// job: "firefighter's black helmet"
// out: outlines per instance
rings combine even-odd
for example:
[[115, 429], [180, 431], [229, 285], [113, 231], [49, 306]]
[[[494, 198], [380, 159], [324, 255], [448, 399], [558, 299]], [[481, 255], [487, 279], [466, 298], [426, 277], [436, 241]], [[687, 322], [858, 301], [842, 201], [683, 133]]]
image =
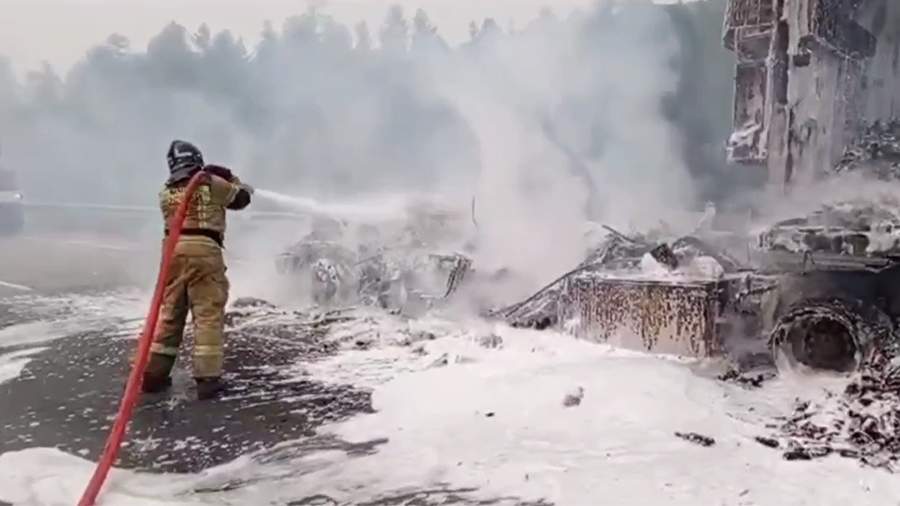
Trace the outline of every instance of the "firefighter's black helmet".
[[201, 151], [192, 143], [180, 140], [173, 140], [167, 154], [167, 159], [168, 165], [172, 179], [180, 179], [184, 177], [188, 177], [198, 170], [202, 169], [204, 165], [204, 161]]

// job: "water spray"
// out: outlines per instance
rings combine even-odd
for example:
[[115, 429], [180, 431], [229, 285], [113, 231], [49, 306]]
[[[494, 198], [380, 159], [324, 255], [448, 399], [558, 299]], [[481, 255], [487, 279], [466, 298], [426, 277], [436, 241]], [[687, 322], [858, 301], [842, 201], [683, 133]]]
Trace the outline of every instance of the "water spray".
[[420, 204], [427, 204], [441, 201], [438, 197], [426, 195], [394, 194], [377, 199], [365, 200], [357, 200], [352, 204], [325, 203], [313, 198], [305, 197], [297, 197], [274, 191], [256, 188], [254, 195], [295, 212], [316, 216], [320, 216], [351, 221], [387, 221], [405, 218]]

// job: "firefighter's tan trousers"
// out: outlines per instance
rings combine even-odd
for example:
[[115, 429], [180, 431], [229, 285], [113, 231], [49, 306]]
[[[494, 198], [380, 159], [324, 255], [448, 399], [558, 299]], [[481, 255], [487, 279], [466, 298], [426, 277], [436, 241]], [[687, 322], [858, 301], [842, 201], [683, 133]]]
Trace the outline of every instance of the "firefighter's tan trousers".
[[151, 350], [147, 373], [161, 378], [170, 374], [182, 340], [188, 311], [192, 314], [194, 328], [193, 373], [194, 378], [216, 378], [222, 375], [224, 356], [223, 330], [224, 326], [224, 311], [228, 298], [229, 284], [221, 248], [205, 238], [188, 237], [180, 240], [171, 264], [170, 273], [166, 280], [164, 299]]

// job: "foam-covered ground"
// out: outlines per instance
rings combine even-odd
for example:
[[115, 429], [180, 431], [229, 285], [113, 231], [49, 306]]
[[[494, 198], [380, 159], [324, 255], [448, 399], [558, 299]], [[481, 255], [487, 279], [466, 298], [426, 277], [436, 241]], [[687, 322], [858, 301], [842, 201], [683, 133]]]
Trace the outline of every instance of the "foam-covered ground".
[[[699, 505], [888, 505], [900, 498], [900, 480], [885, 471], [863, 468], [854, 460], [835, 457], [812, 461], [788, 461], [755, 441], [778, 416], [789, 414], [795, 397], [815, 399], [842, 388], [846, 380], [786, 376], [754, 390], [716, 381], [702, 364], [666, 360], [577, 341], [562, 335], [510, 329], [477, 322], [450, 322], [436, 317], [411, 322], [385, 315], [356, 313], [318, 333], [329, 352], [312, 354], [300, 344], [278, 348], [278, 385], [304, 382], [370, 391], [373, 414], [362, 410], [289, 437], [277, 438], [211, 468], [184, 473], [146, 471], [153, 466], [135, 457], [131, 470], [114, 470], [102, 499], [105, 505], [270, 504], [422, 504]], [[54, 348], [100, 328], [114, 336], [124, 336], [138, 327], [144, 296], [137, 294], [47, 298], [21, 296], [14, 305], [22, 323], [5, 322], [0, 332], [0, 389], [20, 388]], [[0, 454], [0, 502], [28, 505], [74, 504], [90, 475], [94, 464], [62, 444], [40, 431], [34, 441]], [[204, 424], [204, 415], [182, 408], [181, 413], [197, 417], [194, 423], [162, 437], [175, 453], [196, 442], [185, 435], [212, 441], [215, 424]], [[267, 315], [268, 331], [242, 336], [241, 350], [254, 342], [263, 348], [290, 337], [271, 325], [297, 315]], [[251, 428], [296, 407], [271, 401], [258, 418], [234, 427]], [[715, 445], [704, 448], [674, 436], [674, 432], [695, 432], [715, 439]], [[322, 397], [295, 395], [289, 402], [316, 404]], [[53, 398], [53, 390], [36, 388], [33, 395]], [[15, 438], [4, 419], [3, 440]], [[105, 424], [111, 411], [93, 415]], [[140, 409], [132, 428], [141, 431]], [[158, 444], [147, 455], [160, 456]], [[22, 407], [5, 405], [0, 413]]]

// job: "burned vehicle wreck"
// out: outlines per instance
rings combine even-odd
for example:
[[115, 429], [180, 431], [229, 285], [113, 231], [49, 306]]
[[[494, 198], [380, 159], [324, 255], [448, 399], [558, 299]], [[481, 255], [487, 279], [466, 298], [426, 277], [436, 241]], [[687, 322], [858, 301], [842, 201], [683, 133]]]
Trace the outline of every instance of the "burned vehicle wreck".
[[886, 237], [883, 227], [891, 229], [900, 224], [900, 216], [892, 215], [887, 208], [868, 202], [846, 202], [839, 206], [826, 206], [806, 217], [789, 220], [775, 224], [760, 235], [760, 271], [779, 275], [779, 286], [772, 310], [771, 346], [774, 354], [811, 366], [843, 372], [855, 371], [878, 353], [896, 354], [898, 341], [895, 332], [900, 310], [900, 252]]
[[321, 217], [314, 220], [311, 232], [280, 254], [276, 260], [276, 268], [278, 272], [308, 285], [315, 303], [321, 305], [361, 304], [404, 313], [417, 313], [431, 308], [452, 296], [472, 271], [473, 261], [468, 255], [454, 251], [435, 239], [447, 233], [449, 217], [440, 212], [391, 223], [353, 223], [343, 220]]
[[[696, 357], [712, 357], [731, 353], [732, 341], [747, 334], [759, 334], [761, 330], [760, 294], [773, 290], [773, 282], [749, 268], [725, 249], [688, 235], [668, 242], [657, 236], [630, 238], [611, 229], [609, 235], [588, 254], [584, 262], [526, 300], [494, 312], [495, 317], [501, 318], [513, 326], [541, 329], [556, 328], [585, 339], [648, 352]], [[740, 346], [740, 360], [766, 353], [764, 342], [754, 342], [755, 346]]]
[[[900, 201], [863, 193], [854, 199], [818, 193], [819, 209], [787, 219], [765, 217], [757, 231], [741, 230], [745, 248], [735, 248], [714, 236], [629, 238], [612, 230], [601, 246], [588, 253], [585, 263], [526, 300], [494, 313], [513, 325], [539, 328], [556, 327], [583, 338], [653, 352], [699, 357], [728, 356], [741, 367], [800, 363], [812, 369], [849, 372], [897, 355], [900, 314]], [[768, 198], [784, 201], [801, 189], [814, 194], [816, 184], [853, 173], [882, 185], [882, 193], [900, 192], [900, 59], [900, 2], [885, 0], [729, 0], [724, 20], [723, 45], [735, 54], [734, 132], [727, 142], [727, 154], [734, 170], [758, 171], [768, 176]]]
[[[697, 230], [685, 237], [661, 234], [638, 237], [610, 231], [601, 243], [585, 253], [585, 262], [524, 301], [489, 313], [516, 326], [562, 329], [583, 338], [653, 352], [699, 357], [728, 356], [742, 367], [786, 363], [842, 372], [858, 370], [879, 354], [894, 354], [900, 307], [898, 285], [900, 205], [867, 196], [831, 199], [823, 193], [818, 211], [783, 216], [765, 215], [759, 231], [743, 230], [740, 248]], [[766, 176], [769, 198], [788, 201], [797, 190], [809, 190], [820, 181], [862, 172], [881, 179], [886, 188], [900, 188], [900, 130], [900, 2], [889, 0], [729, 0], [724, 20], [723, 45], [736, 55], [732, 133], [725, 147], [732, 170], [756, 171]], [[280, 270], [313, 280], [318, 302], [361, 302], [390, 308], [431, 305], [447, 297], [478, 275], [468, 254], [450, 253], [456, 249], [427, 235], [441, 226], [411, 226], [391, 233], [368, 234], [344, 225], [335, 226], [331, 237], [309, 236], [279, 257]], [[466, 234], [436, 234], [457, 238]]]
[[900, 202], [889, 192], [891, 188], [900, 189], [900, 142], [900, 122], [876, 123], [863, 128], [857, 141], [849, 146], [830, 177], [859, 176], [882, 192], [865, 191], [859, 196], [823, 204], [807, 215], [780, 221], [763, 231], [758, 237], [759, 261], [761, 270], [783, 274], [779, 304], [787, 313], [778, 323], [772, 335], [774, 349], [792, 348], [792, 353], [784, 355], [799, 357], [801, 361], [828, 364], [830, 369], [842, 371], [854, 370], [878, 351], [894, 356], [898, 342], [894, 334], [900, 311]]
[[[868, 206], [853, 207], [846, 203], [842, 213], [814, 213], [807, 217], [783, 221], [769, 227], [758, 235], [747, 259], [737, 260], [738, 255], [710, 239], [704, 240], [690, 236], [667, 240], [659, 237], [630, 238], [613, 232], [577, 267], [527, 299], [492, 313], [514, 326], [540, 329], [555, 328], [585, 339], [648, 352], [701, 358], [726, 357], [742, 370], [779, 365], [803, 365], [812, 369], [846, 372], [856, 371], [877, 357], [896, 357], [900, 346], [895, 330], [900, 317], [900, 242], [885, 241], [881, 231], [868, 220], [859, 221], [861, 212], [870, 211], [872, 219], [885, 216]], [[892, 245], [883, 251], [872, 246], [879, 243]], [[900, 214], [891, 223], [900, 227]]]

